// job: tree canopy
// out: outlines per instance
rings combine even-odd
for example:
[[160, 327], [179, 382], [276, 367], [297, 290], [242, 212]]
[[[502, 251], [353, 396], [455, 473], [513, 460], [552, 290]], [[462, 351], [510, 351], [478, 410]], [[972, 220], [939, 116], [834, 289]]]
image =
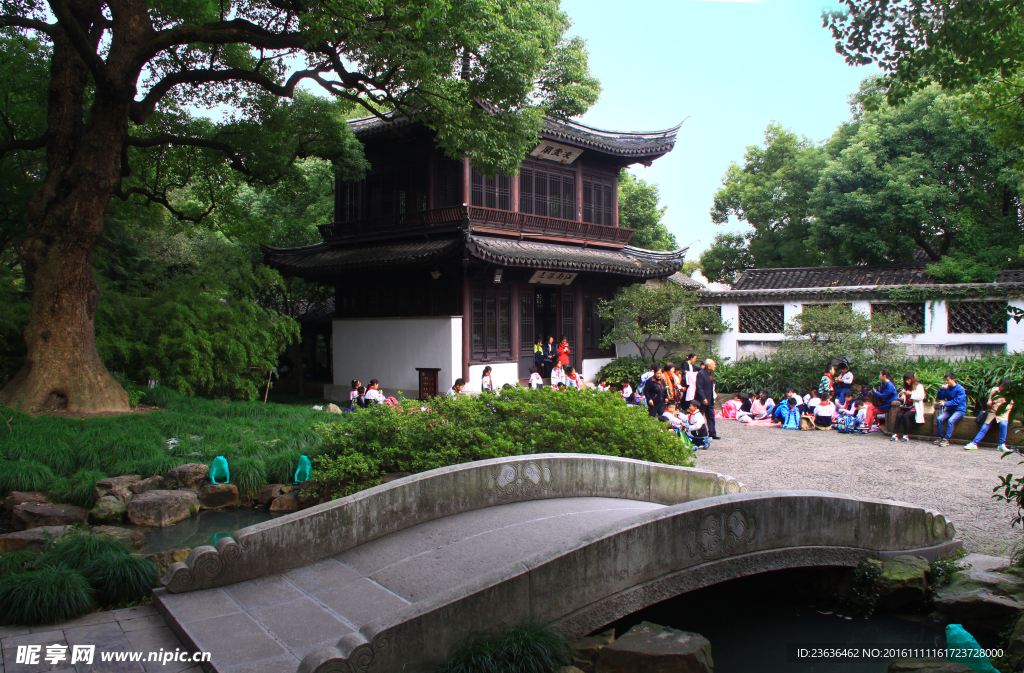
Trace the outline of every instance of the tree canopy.
[[[356, 110], [387, 119], [410, 117], [436, 131], [437, 145], [451, 157], [467, 157], [487, 172], [513, 172], [537, 137], [542, 114], [563, 117], [583, 113], [596, 99], [600, 88], [589, 72], [583, 41], [564, 37], [570, 23], [555, 0], [457, 0], [420, 2], [340, 0], [258, 0], [218, 3], [127, 3], [122, 0], [7, 0], [0, 11], [0, 122], [0, 144], [0, 175], [14, 186], [0, 205], [0, 241], [21, 269], [32, 298], [24, 366], [0, 392], [0, 403], [31, 409], [54, 407], [83, 412], [127, 410], [127, 397], [104, 368], [94, 346], [98, 288], [93, 276], [93, 255], [113, 199], [157, 206], [181, 222], [217, 226], [216, 208], [236, 202], [247, 189], [295, 179], [302, 160], [317, 157], [330, 162], [332, 175], [357, 179], [367, 167], [360, 146], [344, 122]], [[303, 92], [302, 83], [320, 88], [325, 98]]]

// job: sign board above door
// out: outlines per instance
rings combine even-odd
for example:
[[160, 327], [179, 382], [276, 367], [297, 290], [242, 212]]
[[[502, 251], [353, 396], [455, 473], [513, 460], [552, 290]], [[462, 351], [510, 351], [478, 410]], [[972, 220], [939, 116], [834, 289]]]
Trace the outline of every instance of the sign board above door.
[[551, 142], [543, 141], [529, 155], [534, 157], [554, 161], [563, 164], [571, 164], [584, 151], [577, 148]]
[[559, 285], [569, 285], [576, 277], [578, 273], [573, 273], [553, 271], [545, 271], [541, 270], [534, 273], [528, 282], [533, 283]]

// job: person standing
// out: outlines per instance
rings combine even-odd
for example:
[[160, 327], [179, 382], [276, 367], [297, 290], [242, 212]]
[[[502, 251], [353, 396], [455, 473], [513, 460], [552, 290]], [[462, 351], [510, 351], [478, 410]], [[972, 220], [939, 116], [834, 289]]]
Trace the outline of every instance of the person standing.
[[951, 372], [944, 375], [944, 383], [936, 394], [935, 421], [938, 437], [933, 443], [941, 447], [948, 446], [956, 423], [966, 414], [967, 406], [965, 389], [956, 380], [955, 374]]
[[568, 342], [567, 337], [563, 336], [558, 346], [558, 359], [563, 369], [564, 370], [570, 363], [570, 357], [571, 351]]
[[822, 400], [826, 394], [830, 397], [834, 394], [834, 383], [835, 367], [830, 364], [824, 368], [822, 376], [819, 383], [817, 393]]
[[718, 439], [714, 417], [715, 405], [715, 385], [713, 376], [717, 365], [713, 359], [707, 359], [697, 375], [695, 389], [695, 398], [700, 404], [700, 410], [707, 424], [709, 435], [712, 439]]
[[[552, 369], [557, 359], [557, 348], [553, 336], [549, 336], [547, 342], [543, 347], [543, 370], [540, 372], [543, 378], [550, 378]], [[551, 386], [555, 387], [554, 381]]]
[[854, 376], [848, 365], [845, 361], [841, 361], [837, 367], [835, 387], [836, 402], [838, 406], [845, 406], [846, 402], [846, 397], [852, 387], [854, 380]]
[[656, 366], [652, 375], [646, 382], [643, 389], [643, 394], [648, 406], [648, 412], [651, 417], [656, 418], [660, 417], [664, 412], [667, 400], [663, 372], [660, 366]]
[[984, 422], [975, 438], [965, 446], [965, 450], [977, 450], [979, 442], [983, 440], [992, 423], [995, 422], [999, 424], [999, 441], [997, 449], [1001, 451], [1007, 451], [1006, 441], [1008, 426], [1008, 417], [1013, 407], [1013, 402], [1007, 403], [1006, 398], [1001, 394], [1010, 384], [1012, 380], [1008, 377], [1004, 377], [997, 386], [990, 390], [986, 413]]
[[696, 398], [696, 379], [700, 368], [696, 364], [697, 356], [693, 353], [689, 353], [681, 369], [683, 385], [685, 386], [684, 401], [689, 401]]
[[492, 374], [492, 366], [486, 366], [483, 371], [481, 379], [481, 391], [487, 391], [494, 392], [494, 386]]

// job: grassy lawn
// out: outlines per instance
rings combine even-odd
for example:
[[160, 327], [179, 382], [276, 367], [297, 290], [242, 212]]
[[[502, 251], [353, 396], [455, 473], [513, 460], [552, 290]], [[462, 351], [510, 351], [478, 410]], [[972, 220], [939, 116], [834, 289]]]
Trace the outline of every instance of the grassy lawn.
[[343, 423], [345, 418], [302, 406], [257, 402], [235, 402], [183, 397], [166, 388], [147, 391], [142, 400], [142, 409], [130, 414], [105, 416], [82, 419], [48, 414], [30, 415], [0, 407], [0, 493], [16, 490], [40, 490], [48, 492], [53, 500], [90, 508], [93, 504], [93, 484], [100, 478], [135, 473], [145, 478], [189, 462], [210, 463], [219, 454], [228, 458], [232, 482], [244, 493], [251, 493], [268, 483], [291, 483], [300, 455], [314, 456], [321, 440], [312, 430], [312, 422]]

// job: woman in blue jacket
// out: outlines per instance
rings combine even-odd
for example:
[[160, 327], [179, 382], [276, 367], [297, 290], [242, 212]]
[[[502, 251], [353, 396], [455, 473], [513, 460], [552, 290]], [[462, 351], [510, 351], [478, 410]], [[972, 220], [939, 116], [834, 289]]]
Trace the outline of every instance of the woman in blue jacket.
[[936, 418], [935, 423], [938, 437], [933, 443], [941, 447], [948, 446], [956, 423], [966, 414], [967, 406], [965, 389], [956, 380], [955, 375], [951, 372], [944, 375], [944, 385], [937, 391], [935, 408]]

